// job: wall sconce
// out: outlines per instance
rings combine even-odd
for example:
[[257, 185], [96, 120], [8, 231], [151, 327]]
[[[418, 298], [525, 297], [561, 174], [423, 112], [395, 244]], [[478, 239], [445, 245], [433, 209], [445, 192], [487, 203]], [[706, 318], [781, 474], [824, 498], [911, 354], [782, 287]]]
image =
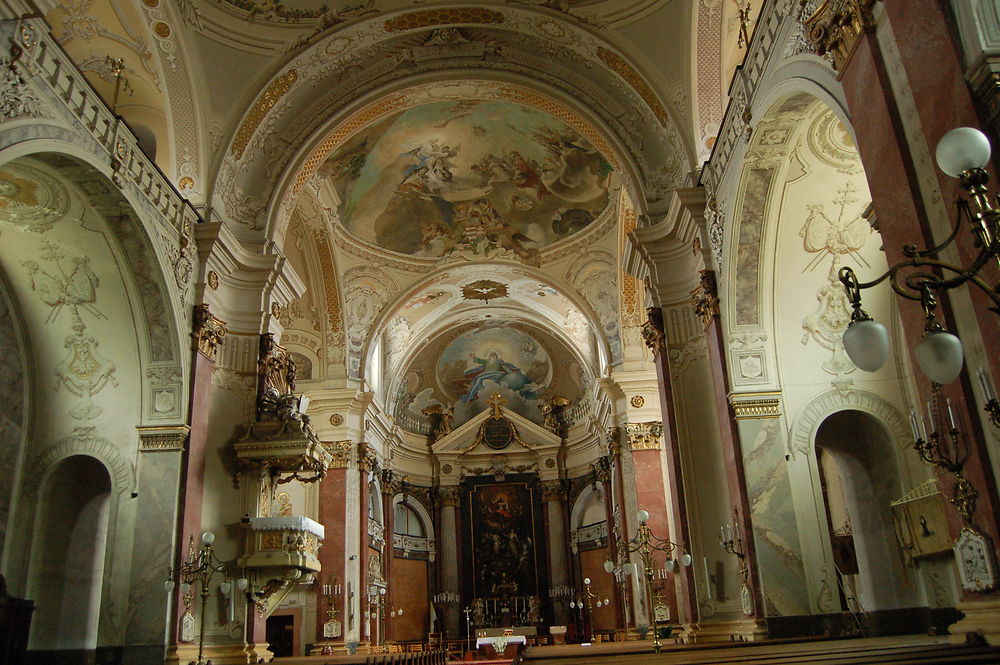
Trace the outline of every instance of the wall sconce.
[[[991, 206], [986, 188], [989, 177], [984, 168], [990, 158], [990, 144], [983, 132], [964, 126], [948, 132], [937, 145], [936, 157], [939, 168], [948, 175], [959, 178], [962, 186], [976, 205], [977, 211], [973, 212], [967, 200], [960, 197], [956, 203], [957, 217], [953, 231], [939, 246], [922, 250], [913, 245], [905, 245], [902, 250], [907, 258], [892, 266], [882, 275], [872, 281], [861, 283], [851, 267], [842, 267], [838, 274], [853, 308], [852, 319], [843, 337], [844, 348], [853, 363], [865, 371], [876, 371], [885, 363], [889, 352], [888, 334], [884, 326], [874, 321], [861, 307], [861, 291], [875, 286], [888, 278], [892, 289], [902, 297], [921, 302], [926, 317], [925, 334], [914, 350], [922, 370], [933, 382], [943, 385], [954, 381], [961, 372], [964, 360], [961, 341], [937, 321], [934, 313], [940, 294], [968, 282], [980, 287], [993, 301], [992, 311], [1000, 314], [1000, 283], [992, 287], [976, 275], [993, 258], [1000, 266], [1000, 210]], [[954, 242], [963, 225], [967, 223], [975, 237], [974, 245], [980, 253], [968, 267], [954, 266], [932, 257]]]

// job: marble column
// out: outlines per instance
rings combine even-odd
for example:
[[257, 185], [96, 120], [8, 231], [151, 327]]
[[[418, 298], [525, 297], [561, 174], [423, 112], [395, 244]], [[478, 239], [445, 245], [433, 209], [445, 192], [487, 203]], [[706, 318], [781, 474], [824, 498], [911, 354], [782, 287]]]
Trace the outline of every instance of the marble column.
[[394, 520], [393, 499], [400, 490], [401, 486], [401, 477], [389, 468], [381, 471], [381, 482], [380, 486], [383, 515], [384, 538], [383, 555], [383, 574], [387, 584], [387, 592], [384, 598], [384, 613], [382, 623], [385, 640], [397, 639], [393, 633], [394, 627], [389, 615], [391, 609], [400, 603], [393, 603], [393, 595], [397, 594], [401, 596], [406, 593], [406, 588], [393, 588], [388, 584], [391, 579], [394, 560], [393, 538], [394, 530]]
[[[457, 544], [459, 535], [457, 527], [457, 509], [460, 504], [460, 491], [458, 487], [441, 487], [439, 491], [440, 506], [440, 517], [439, 538], [441, 562], [441, 591], [453, 592], [461, 596]], [[456, 606], [447, 609], [447, 615], [444, 619], [445, 634], [450, 638], [456, 638], [462, 636], [460, 617], [460, 608]]]
[[[675, 556], [690, 548], [690, 539], [687, 508], [676, 415], [674, 411], [673, 390], [661, 310], [657, 308], [650, 308], [642, 332], [645, 343], [652, 350], [660, 392], [659, 396], [664, 423], [656, 423], [658, 430], [655, 436], [653, 430], [640, 424], [626, 426], [634, 463], [637, 490], [640, 506], [651, 513], [650, 525], [654, 532], [673, 541], [680, 550]], [[682, 623], [692, 625], [697, 623], [699, 616], [693, 567], [679, 567], [674, 574], [677, 610], [676, 619]], [[646, 505], [642, 505], [640, 493], [648, 497]], [[668, 525], [675, 524], [676, 532], [670, 533]], [[663, 505], [665, 496], [669, 496], [670, 505]], [[662, 517], [656, 514], [660, 509], [662, 505]]]
[[370, 484], [372, 475], [377, 469], [377, 460], [374, 450], [364, 442], [358, 444], [358, 464], [359, 480], [358, 495], [359, 517], [358, 525], [360, 536], [358, 593], [360, 601], [360, 633], [361, 641], [374, 643], [378, 641], [377, 627], [377, 618], [373, 620], [371, 613], [377, 609], [369, 601], [368, 591], [381, 573], [381, 567], [373, 577], [371, 561], [373, 554], [373, 548], [376, 544], [371, 537], [371, 526], [369, 518]]
[[[180, 502], [178, 521], [179, 547], [175, 547], [173, 565], [175, 570], [179, 569], [189, 551], [185, 540], [194, 534], [197, 540], [201, 532], [207, 443], [209, 435], [210, 395], [212, 388], [212, 374], [219, 348], [228, 332], [225, 322], [213, 316], [206, 303], [195, 307], [192, 340], [193, 359], [191, 367], [191, 382], [189, 418], [190, 428], [187, 445], [187, 453], [183, 460], [180, 472], [184, 489]], [[174, 644], [179, 642], [180, 620], [184, 612], [183, 598], [178, 585], [175, 595], [174, 623], [172, 632]]]
[[[322, 444], [333, 457], [326, 476], [319, 484], [319, 521], [325, 528], [325, 538], [318, 555], [322, 570], [315, 585], [317, 598], [316, 638], [309, 655], [322, 655], [324, 651], [339, 650], [343, 649], [348, 611], [345, 601], [347, 589], [345, 569], [346, 547], [346, 536], [347, 472], [353, 443], [348, 440]], [[340, 594], [323, 595], [324, 585], [340, 585]], [[339, 627], [339, 635], [326, 633], [336, 633]], [[330, 631], [325, 630], [328, 622]]]
[[[716, 414], [718, 421], [730, 500], [733, 505], [733, 518], [738, 537], [742, 539], [741, 580], [741, 602], [744, 615], [758, 619], [765, 617], [763, 596], [758, 573], [758, 566], [744, 462], [736, 420], [729, 407], [728, 396], [731, 391], [715, 275], [712, 270], [702, 270], [699, 286], [693, 293], [694, 308], [705, 327]], [[761, 628], [747, 637], [755, 638], [767, 634], [761, 623]]]
[[[566, 493], [562, 480], [546, 480], [541, 483], [542, 496], [545, 503], [548, 529], [549, 587], [569, 585], [569, 564], [567, 546], [567, 534], [565, 529], [566, 517]], [[565, 602], [553, 603], [553, 618], [555, 625], [564, 625], [567, 619]]]

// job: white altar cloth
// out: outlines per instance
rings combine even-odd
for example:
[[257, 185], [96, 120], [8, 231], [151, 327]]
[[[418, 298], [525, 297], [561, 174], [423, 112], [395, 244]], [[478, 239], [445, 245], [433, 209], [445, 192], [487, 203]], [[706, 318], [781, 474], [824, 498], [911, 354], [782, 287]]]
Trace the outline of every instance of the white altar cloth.
[[522, 644], [526, 643], [526, 637], [523, 635], [509, 635], [505, 636], [481, 637], [477, 638], [477, 649], [482, 646], [487, 645], [494, 646], [499, 640], [503, 640], [508, 644]]

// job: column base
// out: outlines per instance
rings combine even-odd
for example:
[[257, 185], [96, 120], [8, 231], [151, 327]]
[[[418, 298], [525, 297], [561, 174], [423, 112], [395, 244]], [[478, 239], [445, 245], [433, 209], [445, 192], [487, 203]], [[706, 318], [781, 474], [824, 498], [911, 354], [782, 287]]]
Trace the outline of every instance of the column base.
[[[203, 652], [205, 661], [211, 659], [212, 665], [244, 665], [255, 664], [259, 662], [270, 662], [274, 656], [267, 643], [257, 644], [204, 645]], [[192, 663], [197, 663], [199, 649], [197, 644], [178, 644], [170, 647], [164, 665], [188, 665]]]
[[745, 617], [740, 619], [732, 620], [705, 621], [696, 623], [683, 624], [676, 635], [682, 642], [742, 642], [763, 640], [768, 636], [766, 622], [761, 618]]
[[956, 644], [965, 643], [968, 633], [975, 633], [981, 636], [990, 645], [1000, 645], [1000, 598], [994, 597], [987, 599], [958, 603], [954, 608], [965, 614], [963, 618], [948, 627], [948, 631], [951, 636], [951, 643]]

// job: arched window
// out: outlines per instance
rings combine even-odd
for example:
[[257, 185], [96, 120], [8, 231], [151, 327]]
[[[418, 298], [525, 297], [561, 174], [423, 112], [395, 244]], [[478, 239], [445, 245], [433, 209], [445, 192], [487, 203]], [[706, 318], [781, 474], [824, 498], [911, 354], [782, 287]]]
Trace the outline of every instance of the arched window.
[[426, 537], [426, 531], [423, 522], [417, 513], [410, 506], [402, 502], [395, 504], [394, 523], [394, 533], [396, 534], [422, 538]]

